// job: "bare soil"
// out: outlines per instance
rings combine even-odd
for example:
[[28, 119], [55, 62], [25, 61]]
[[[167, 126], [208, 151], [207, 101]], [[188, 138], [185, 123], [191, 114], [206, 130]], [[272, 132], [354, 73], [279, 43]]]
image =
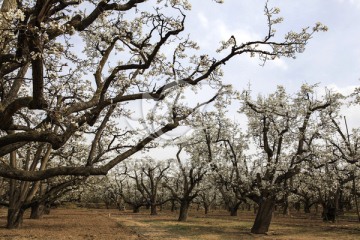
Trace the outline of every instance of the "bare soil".
[[10, 230], [5, 228], [6, 222], [6, 213], [5, 209], [0, 209], [0, 240], [11, 240], [39, 239], [44, 240], [71, 240], [84, 239], [89, 240], [93, 239], [116, 240], [127, 240], [144, 239], [128, 228], [122, 226], [117, 223], [116, 219], [109, 217], [109, 211], [105, 210], [72, 209], [53, 209], [49, 215], [45, 215], [42, 219], [29, 219], [27, 214], [25, 217], [21, 229], [14, 229]]
[[21, 229], [9, 230], [4, 227], [6, 223], [6, 209], [0, 209], [0, 239], [12, 240], [35, 239], [101, 239], [110, 240], [114, 239], [139, 240], [177, 239], [182, 240], [194, 239], [199, 240], [263, 239], [292, 239], [299, 240], [318, 239], [341, 240], [360, 239], [360, 223], [356, 222], [352, 216], [343, 217], [335, 223], [323, 223], [320, 217], [312, 214], [298, 214], [287, 216], [275, 214], [269, 232], [265, 235], [252, 235], [250, 231], [254, 217], [253, 212], [241, 211], [237, 217], [232, 217], [225, 211], [214, 211], [205, 216], [201, 211], [191, 211], [187, 222], [176, 222], [178, 212], [160, 211], [157, 216], [150, 216], [149, 211], [144, 209], [142, 212], [134, 214], [129, 211], [125, 211], [98, 209], [53, 209], [50, 215], [46, 215], [43, 219], [33, 220], [26, 215]]

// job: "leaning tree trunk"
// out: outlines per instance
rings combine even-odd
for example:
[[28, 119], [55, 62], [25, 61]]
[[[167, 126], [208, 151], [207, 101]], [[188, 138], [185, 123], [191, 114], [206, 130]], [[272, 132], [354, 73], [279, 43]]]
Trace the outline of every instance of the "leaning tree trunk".
[[185, 200], [181, 201], [179, 216], [178, 221], [185, 221], [187, 220], [188, 212], [190, 206], [190, 202]]
[[272, 217], [275, 205], [275, 197], [270, 197], [266, 198], [261, 199], [255, 220], [251, 230], [252, 233], [259, 234], [264, 234], [268, 232]]

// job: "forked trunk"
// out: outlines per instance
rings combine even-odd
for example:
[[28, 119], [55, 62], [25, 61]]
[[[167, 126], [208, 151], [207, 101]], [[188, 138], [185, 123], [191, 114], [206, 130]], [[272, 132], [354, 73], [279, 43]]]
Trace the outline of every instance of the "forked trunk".
[[188, 212], [190, 205], [191, 204], [187, 201], [182, 201], [180, 207], [180, 211], [178, 221], [185, 221], [187, 220]]
[[258, 234], [264, 234], [268, 232], [272, 217], [273, 212], [275, 205], [275, 199], [274, 197], [270, 197], [268, 198], [263, 198], [260, 202], [256, 217], [253, 226], [251, 230], [251, 233]]

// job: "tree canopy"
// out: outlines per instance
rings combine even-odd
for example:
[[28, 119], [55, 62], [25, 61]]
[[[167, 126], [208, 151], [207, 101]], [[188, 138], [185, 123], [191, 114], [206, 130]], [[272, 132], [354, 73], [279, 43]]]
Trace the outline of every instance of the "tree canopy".
[[[312, 28], [304, 28], [300, 33], [290, 32], [285, 35], [282, 41], [273, 41], [275, 34], [274, 26], [283, 20], [278, 16], [279, 9], [265, 6], [265, 12], [268, 28], [264, 38], [248, 42], [239, 42], [233, 35], [218, 45], [218, 51], [222, 53], [221, 57], [213, 57], [201, 52], [196, 44], [186, 33], [186, 16], [191, 13], [190, 1], [164, 0], [151, 1], [141, 0], [72, 1], [54, 0], [22, 1], [4, 0], [1, 9], [0, 28], [2, 32], [0, 36], [0, 132], [0, 176], [19, 180], [34, 181], [61, 175], [75, 175], [80, 176], [103, 175], [119, 163], [139, 151], [160, 136], [174, 129], [196, 114], [200, 107], [216, 100], [221, 102], [221, 96], [230, 92], [230, 88], [222, 83], [222, 75], [221, 66], [235, 57], [243, 55], [257, 56], [263, 62], [281, 57], [292, 57], [304, 51], [306, 45], [314, 32], [328, 30], [319, 22]], [[31, 170], [16, 162], [15, 155], [11, 160], [10, 153], [17, 153], [16, 157], [21, 158], [19, 153], [29, 147], [35, 147], [44, 144], [54, 151], [63, 151], [67, 148], [71, 148], [75, 139], [84, 143], [83, 148], [87, 149], [88, 155], [75, 164], [62, 163], [51, 166], [36, 167]], [[160, 104], [164, 110], [148, 114], [146, 121], [152, 121], [155, 127], [145, 134], [125, 128], [120, 124], [120, 119], [129, 118], [140, 110], [131, 108], [132, 101], [147, 100], [153, 104]], [[205, 83], [216, 91], [206, 100], [186, 99], [186, 93], [190, 91], [199, 92]]]

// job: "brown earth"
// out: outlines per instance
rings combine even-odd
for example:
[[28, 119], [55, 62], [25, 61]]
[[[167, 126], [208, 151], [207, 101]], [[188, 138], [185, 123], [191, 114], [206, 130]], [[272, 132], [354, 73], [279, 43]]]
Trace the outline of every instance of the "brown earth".
[[21, 229], [16, 229], [10, 230], [5, 228], [6, 222], [6, 213], [5, 209], [0, 209], [0, 240], [11, 240], [39, 239], [44, 240], [71, 240], [84, 239], [89, 240], [93, 239], [116, 240], [127, 240], [144, 239], [143, 237], [139, 236], [133, 231], [128, 228], [122, 226], [117, 223], [116, 219], [109, 217], [109, 212], [105, 210], [70, 209], [56, 209], [52, 210], [50, 215], [46, 215], [41, 219], [29, 219], [26, 215]]
[[46, 215], [43, 219], [35, 220], [29, 219], [27, 214], [21, 229], [9, 230], [4, 227], [6, 223], [6, 209], [0, 209], [0, 239], [11, 240], [36, 239], [70, 239], [102, 239], [106, 240], [121, 239], [132, 240], [136, 239], [143, 240], [173, 239], [184, 240], [192, 239], [197, 240], [262, 239], [292, 239], [297, 240], [320, 239], [328, 240], [355, 239], [360, 239], [360, 223], [354, 220], [355, 214], [345, 216], [335, 223], [324, 223], [319, 215], [311, 214], [295, 214], [295, 216], [284, 216], [280, 214], [275, 214], [268, 235], [254, 235], [249, 233], [255, 216], [252, 212], [241, 211], [237, 217], [232, 217], [225, 211], [213, 211], [205, 216], [202, 211], [191, 210], [188, 222], [176, 222], [178, 212], [160, 211], [158, 216], [150, 216], [149, 211], [144, 209], [139, 213], [134, 214], [129, 211], [125, 211], [98, 209], [76, 209], [53, 209], [50, 215]]

